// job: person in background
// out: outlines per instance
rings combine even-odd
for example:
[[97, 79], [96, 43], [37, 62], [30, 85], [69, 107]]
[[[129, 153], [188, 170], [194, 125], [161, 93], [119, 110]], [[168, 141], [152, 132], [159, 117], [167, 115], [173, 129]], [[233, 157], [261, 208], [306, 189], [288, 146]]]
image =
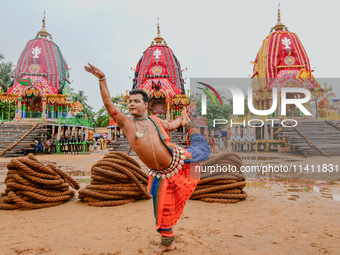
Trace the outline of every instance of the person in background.
[[45, 153], [50, 153], [51, 141], [51, 140], [47, 138], [44, 142], [44, 145]]
[[50, 152], [51, 154], [55, 154], [56, 152], [56, 146], [55, 139], [55, 135], [52, 135], [51, 140], [51, 148]]

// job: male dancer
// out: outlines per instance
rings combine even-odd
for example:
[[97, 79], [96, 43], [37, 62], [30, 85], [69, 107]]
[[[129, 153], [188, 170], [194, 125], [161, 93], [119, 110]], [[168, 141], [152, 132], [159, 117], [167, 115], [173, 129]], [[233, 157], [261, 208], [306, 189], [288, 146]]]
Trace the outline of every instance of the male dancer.
[[[170, 123], [155, 116], [147, 116], [148, 102], [148, 96], [145, 91], [138, 89], [130, 91], [129, 110], [134, 119], [131, 119], [119, 112], [111, 100], [104, 73], [90, 63], [89, 66], [85, 66], [85, 70], [91, 73], [99, 79], [99, 86], [103, 102], [109, 114], [113, 118], [124, 133], [131, 146], [143, 163], [150, 167], [148, 191], [153, 195], [154, 213], [156, 220], [156, 230], [162, 234], [161, 244], [158, 248], [154, 250], [153, 254], [159, 254], [167, 250], [171, 250], [175, 249], [174, 240], [174, 235], [172, 228], [178, 220], [183, 211], [186, 202], [191, 196], [197, 185], [199, 178], [190, 178], [190, 163], [199, 162], [209, 157], [210, 151], [207, 142], [196, 127], [195, 123], [190, 121], [185, 107], [182, 112], [182, 117]], [[188, 149], [184, 149], [174, 144], [170, 144], [170, 139], [166, 132], [174, 130], [181, 126], [185, 126], [190, 135], [191, 145]]]

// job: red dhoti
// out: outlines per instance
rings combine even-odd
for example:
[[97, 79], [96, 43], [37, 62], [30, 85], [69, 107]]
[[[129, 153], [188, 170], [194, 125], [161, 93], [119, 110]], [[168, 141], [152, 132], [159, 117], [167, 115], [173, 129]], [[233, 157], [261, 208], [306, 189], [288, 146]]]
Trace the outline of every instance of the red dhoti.
[[155, 124], [162, 140], [171, 152], [173, 158], [170, 166], [166, 169], [160, 171], [152, 169], [149, 172], [150, 177], [149, 178], [148, 190], [153, 197], [154, 209], [154, 213], [156, 221], [156, 229], [163, 236], [170, 237], [174, 236], [172, 228], [180, 218], [187, 200], [190, 198], [199, 181], [199, 176], [195, 175], [190, 176], [190, 168], [195, 170], [195, 166], [200, 165], [199, 161], [201, 161], [209, 157], [210, 153], [209, 147], [206, 141], [195, 127], [190, 134], [190, 139], [193, 145], [186, 149], [181, 148], [174, 144], [169, 143], [170, 139], [161, 124], [159, 119], [153, 116], [149, 116], [150, 118]]

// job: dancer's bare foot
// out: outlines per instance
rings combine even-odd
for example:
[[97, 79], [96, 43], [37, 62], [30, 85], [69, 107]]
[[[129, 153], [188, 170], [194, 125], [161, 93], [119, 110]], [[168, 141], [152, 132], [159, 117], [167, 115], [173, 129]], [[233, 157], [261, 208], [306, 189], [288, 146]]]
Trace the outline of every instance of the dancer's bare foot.
[[166, 251], [170, 251], [175, 249], [176, 248], [174, 242], [172, 244], [168, 246], [162, 245], [161, 245], [156, 249], [153, 251], [152, 255], [155, 255], [162, 254], [162, 252]]
[[183, 118], [182, 123], [181, 123], [184, 128], [188, 123], [189, 125], [190, 120], [190, 116], [189, 118], [188, 113], [186, 107], [183, 107], [183, 109], [181, 113], [181, 114]]

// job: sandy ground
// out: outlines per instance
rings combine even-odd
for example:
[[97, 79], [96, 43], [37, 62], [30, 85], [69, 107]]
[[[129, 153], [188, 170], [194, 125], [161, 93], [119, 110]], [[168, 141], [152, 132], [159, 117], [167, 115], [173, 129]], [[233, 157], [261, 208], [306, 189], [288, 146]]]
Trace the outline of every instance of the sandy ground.
[[[164, 254], [306, 254], [340, 254], [340, 202], [323, 197], [321, 193], [309, 192], [288, 192], [284, 184], [277, 184], [269, 183], [267, 188], [246, 188], [249, 197], [244, 201], [233, 204], [210, 204], [203, 202], [189, 200], [181, 218], [174, 228], [177, 249]], [[74, 197], [71, 201], [56, 207], [37, 210], [16, 211], [0, 211], [0, 254], [76, 254], [93, 254], [97, 255], [114, 254], [149, 254], [159, 242], [160, 236], [155, 230], [152, 201], [141, 201], [116, 207], [99, 208], [87, 206]], [[101, 151], [88, 155], [44, 155], [38, 156], [38, 160], [57, 162], [58, 165], [89, 171], [94, 162], [102, 158], [106, 151]], [[321, 163], [326, 160], [335, 164], [340, 163], [340, 158], [335, 157], [328, 159], [322, 157], [306, 158], [297, 158], [303, 163]], [[6, 171], [3, 167], [0, 171], [0, 193], [5, 189], [4, 180]], [[274, 155], [270, 153], [246, 154], [248, 155], [261, 156]], [[0, 158], [0, 164], [8, 163], [9, 158]], [[80, 187], [85, 187], [86, 183], [82, 183]]]

